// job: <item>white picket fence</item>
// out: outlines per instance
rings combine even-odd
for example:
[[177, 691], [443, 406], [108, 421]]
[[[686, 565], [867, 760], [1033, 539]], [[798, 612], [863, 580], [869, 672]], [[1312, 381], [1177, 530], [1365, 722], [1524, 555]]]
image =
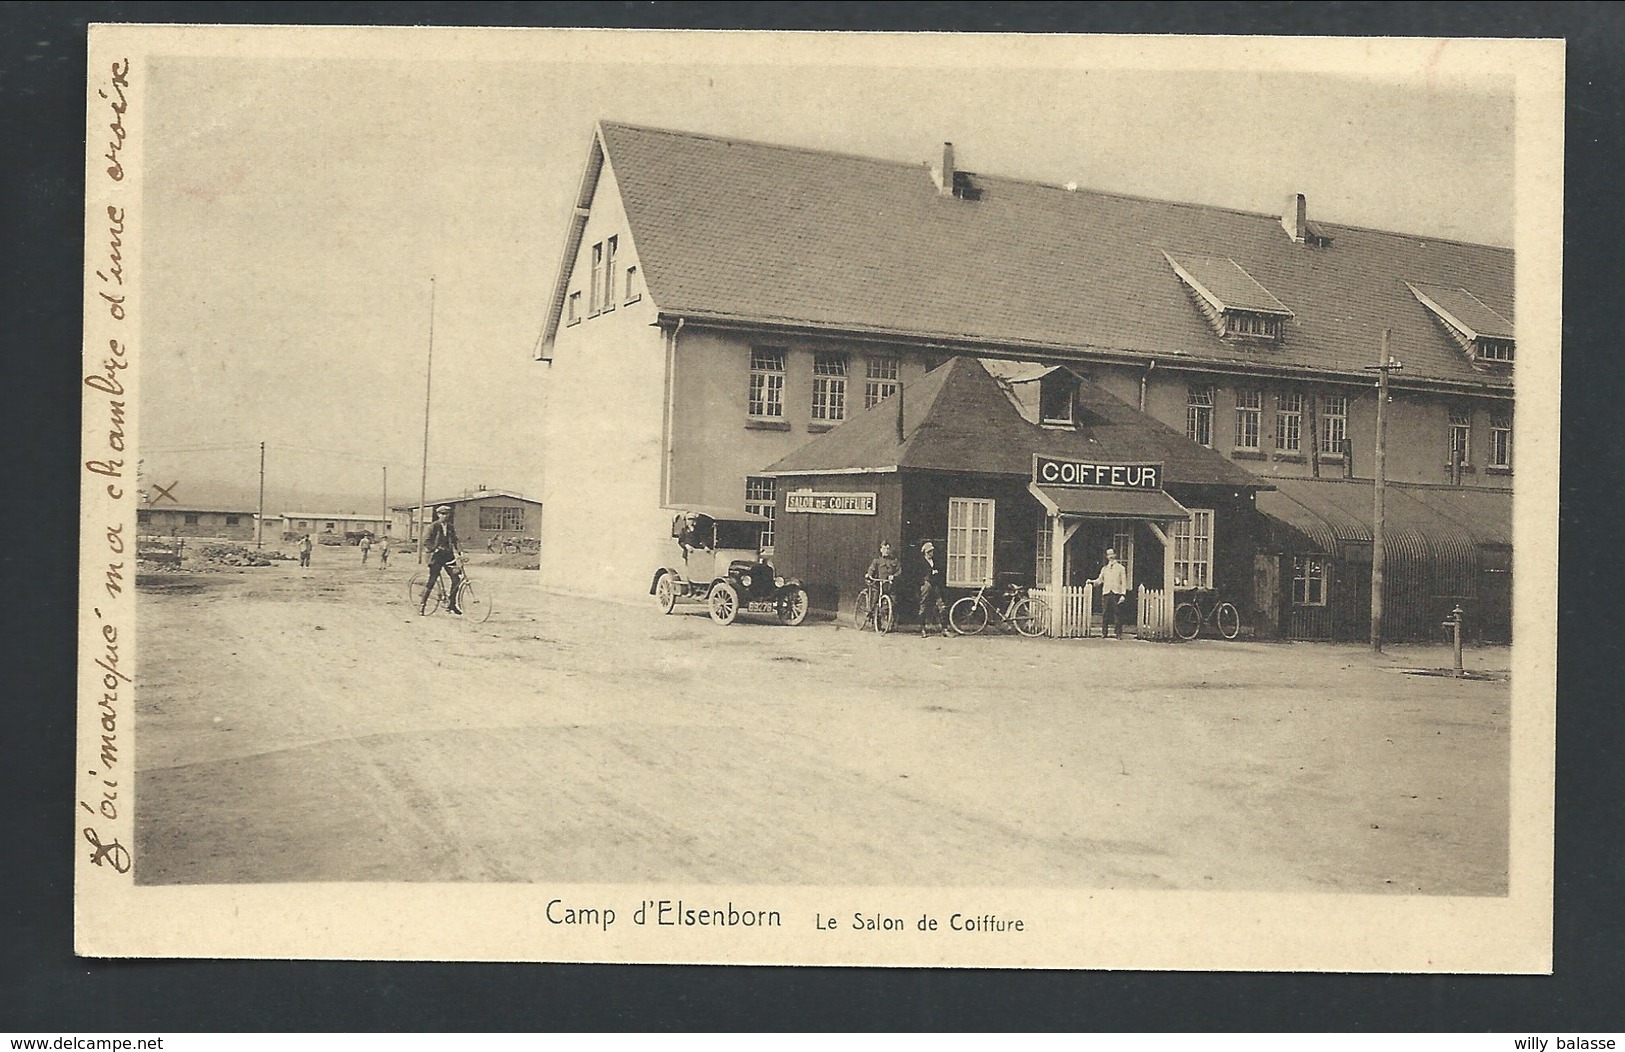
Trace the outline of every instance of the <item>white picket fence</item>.
[[1171, 591], [1149, 589], [1141, 585], [1137, 591], [1136, 607], [1139, 637], [1143, 639], [1157, 639], [1164, 640], [1172, 638], [1174, 602]]
[[[1092, 585], [1062, 587], [1058, 604], [1051, 599], [1052, 589], [1035, 587], [1030, 594], [1050, 608], [1060, 607], [1061, 617], [1059, 634], [1052, 627], [1046, 634], [1059, 638], [1085, 638], [1098, 629], [1099, 616], [1094, 612], [1095, 589]], [[1165, 640], [1172, 638], [1173, 610], [1174, 604], [1170, 591], [1141, 587], [1137, 589], [1135, 606], [1138, 636], [1143, 639]]]
[[1062, 587], [1058, 602], [1052, 599], [1052, 590], [1048, 588], [1034, 588], [1030, 593], [1052, 610], [1058, 607], [1061, 612], [1060, 630], [1057, 635], [1053, 625], [1046, 634], [1059, 638], [1082, 638], [1089, 634], [1093, 626], [1094, 589], [1092, 585]]

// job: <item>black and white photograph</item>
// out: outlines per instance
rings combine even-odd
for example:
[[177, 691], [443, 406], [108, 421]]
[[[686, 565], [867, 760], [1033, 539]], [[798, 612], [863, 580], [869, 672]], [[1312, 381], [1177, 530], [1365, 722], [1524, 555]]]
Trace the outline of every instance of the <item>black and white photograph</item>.
[[1550, 971], [1564, 55], [1561, 41], [99, 25], [89, 32], [75, 942], [83, 955], [1508, 973]]

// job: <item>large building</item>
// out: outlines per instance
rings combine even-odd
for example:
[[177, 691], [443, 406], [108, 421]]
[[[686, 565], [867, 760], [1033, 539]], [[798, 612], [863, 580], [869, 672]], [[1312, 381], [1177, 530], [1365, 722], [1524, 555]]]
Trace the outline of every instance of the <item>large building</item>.
[[506, 542], [540, 542], [543, 503], [514, 491], [481, 487], [455, 496], [431, 500], [420, 506], [416, 503], [399, 505], [392, 507], [395, 536], [414, 544], [433, 518], [434, 508], [450, 505], [454, 512], [454, 522], [459, 541], [466, 551], [491, 547]]
[[[1253, 589], [1280, 599], [1251, 605], [1284, 633], [1305, 639], [1348, 635], [1361, 618], [1360, 582], [1369, 580], [1376, 365], [1383, 349], [1403, 366], [1392, 374], [1386, 461], [1404, 540], [1389, 546], [1388, 580], [1412, 634], [1424, 633], [1438, 608], [1462, 602], [1480, 630], [1507, 621], [1513, 452], [1513, 251], [1321, 221], [1293, 194], [1280, 214], [1262, 214], [1079, 190], [960, 170], [949, 145], [933, 165], [915, 165], [604, 122], [594, 130], [539, 351], [546, 371], [544, 582], [628, 594], [644, 591], [674, 503], [732, 506], [781, 518], [784, 500], [769, 466], [955, 357], [980, 359], [1014, 379], [1063, 364], [1096, 389], [1168, 426], [1259, 479], [1258, 508], [1275, 528]], [[1211, 517], [1197, 515], [1174, 527], [1211, 547]]]
[[137, 511], [137, 528], [140, 536], [183, 537], [250, 541], [255, 539], [256, 513], [251, 509], [243, 509], [165, 504], [141, 506]]

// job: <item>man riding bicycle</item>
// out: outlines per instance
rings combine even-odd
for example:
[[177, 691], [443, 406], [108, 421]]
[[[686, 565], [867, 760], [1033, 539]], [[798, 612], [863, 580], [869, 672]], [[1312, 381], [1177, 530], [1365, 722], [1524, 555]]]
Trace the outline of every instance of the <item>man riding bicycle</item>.
[[448, 593], [447, 608], [449, 613], [460, 614], [459, 591], [461, 576], [459, 564], [462, 554], [452, 519], [452, 509], [448, 505], [436, 508], [435, 519], [424, 536], [424, 544], [429, 556], [427, 582], [420, 604], [420, 615], [426, 614], [429, 599], [443, 570], [450, 581]]

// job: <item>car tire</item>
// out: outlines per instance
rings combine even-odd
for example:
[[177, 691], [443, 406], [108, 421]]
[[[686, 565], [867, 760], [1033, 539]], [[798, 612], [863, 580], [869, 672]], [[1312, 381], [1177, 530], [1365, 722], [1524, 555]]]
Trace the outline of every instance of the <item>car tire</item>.
[[793, 627], [801, 624], [806, 618], [809, 610], [810, 600], [806, 590], [798, 585], [782, 590], [776, 605], [779, 619], [784, 625]]
[[740, 597], [736, 588], [728, 581], [718, 581], [712, 587], [708, 595], [708, 604], [712, 620], [723, 626], [732, 624], [738, 616], [740, 605]]
[[677, 591], [673, 579], [673, 575], [669, 573], [662, 573], [656, 583], [656, 595], [660, 610], [665, 614], [671, 614], [674, 610], [677, 603]]

